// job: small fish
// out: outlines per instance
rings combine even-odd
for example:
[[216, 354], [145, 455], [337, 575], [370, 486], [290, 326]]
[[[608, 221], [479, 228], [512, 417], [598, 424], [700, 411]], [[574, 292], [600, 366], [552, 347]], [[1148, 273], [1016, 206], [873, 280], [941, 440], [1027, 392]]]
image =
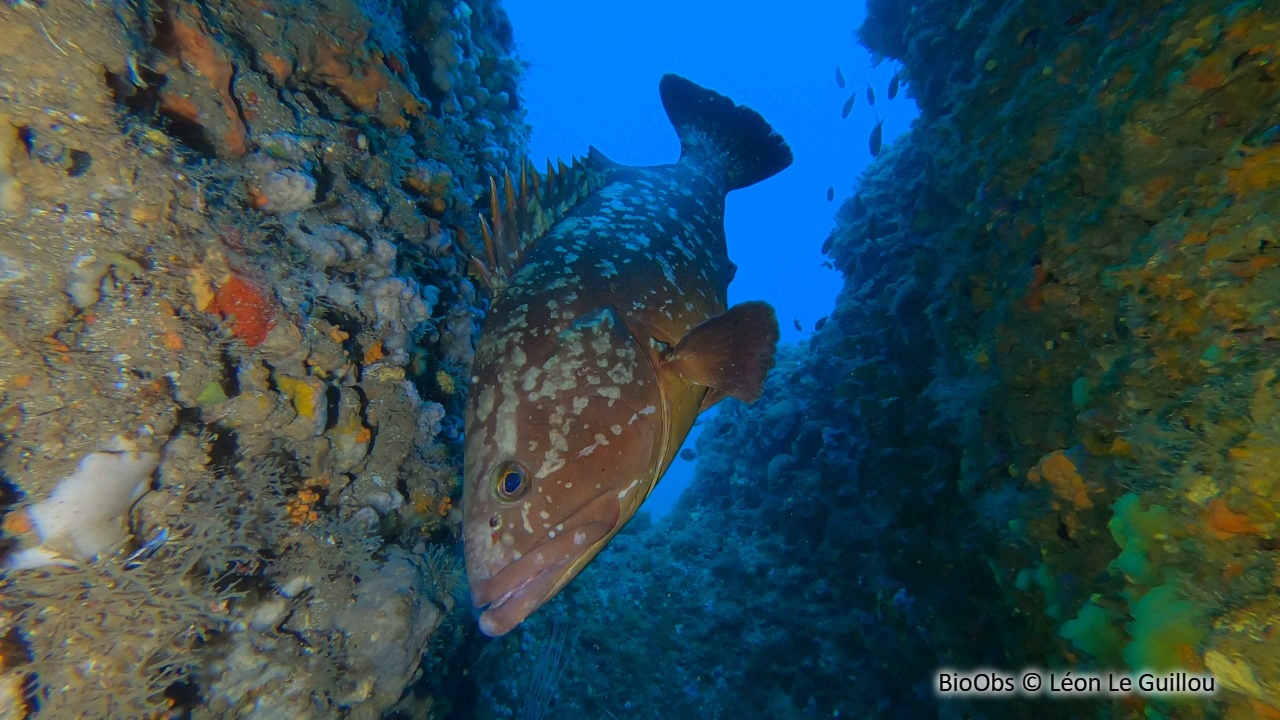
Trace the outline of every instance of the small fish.
[[837, 65], [836, 72], [836, 80], [838, 88], [842, 89], [845, 88], [846, 84], [841, 68]]
[[834, 187], [829, 185], [826, 195], [827, 201], [829, 202], [833, 201], [834, 197]]
[[1063, 24], [1067, 27], [1073, 27], [1081, 24], [1091, 16], [1090, 12], [1086, 10], [1074, 13], [1065, 20]]
[[803, 331], [803, 329], [802, 325], [798, 319], [799, 318], [795, 319], [794, 320], [794, 326], [797, 332], [798, 331]]
[[855, 103], [857, 95], [856, 92], [846, 100], [842, 108], [841, 115], [842, 119], [846, 119], [849, 115]]
[[875, 157], [880, 153], [882, 145], [883, 126], [884, 120], [880, 119], [874, 127], [871, 133], [869, 141], [869, 146], [871, 154]]
[[900, 81], [899, 74], [895, 73], [891, 79], [888, 86], [887, 95], [888, 99], [893, 100], [896, 96], [898, 94]]
[[870, 105], [874, 106], [875, 102], [875, 94], [872, 86], [868, 83], [866, 92], [867, 100]]
[[834, 270], [835, 268], [834, 264], [829, 260], [823, 260], [822, 265], [825, 269]]
[[[471, 250], [473, 270], [493, 294], [472, 366], [465, 425], [463, 535], [468, 580], [481, 631], [492, 638], [507, 634], [575, 578], [629, 521], [674, 460], [699, 414], [726, 397], [755, 402], [773, 365], [779, 334], [775, 310], [760, 300], [727, 306], [727, 289], [737, 269], [726, 254], [724, 218], [726, 193], [761, 182], [790, 166], [793, 154], [781, 136], [755, 111], [681, 77], [667, 74], [659, 84], [661, 101], [682, 142], [679, 162], [645, 167], [618, 165], [593, 148], [585, 161], [542, 176], [523, 163], [519, 178], [490, 183], [489, 221], [480, 223], [487, 263]], [[564, 205], [562, 193], [572, 193], [576, 199]]]
[[690, 448], [684, 448], [680, 453], [680, 458], [685, 461], [690, 462], [694, 461], [696, 458], [696, 453], [694, 449]]
[[143, 545], [129, 556], [123, 565], [124, 570], [136, 569], [141, 566], [143, 561], [151, 557], [161, 546], [167, 542], [170, 532], [168, 527], [162, 527]]
[[827, 319], [826, 315], [818, 320], [815, 324], [815, 331], [821, 330], [825, 326]]

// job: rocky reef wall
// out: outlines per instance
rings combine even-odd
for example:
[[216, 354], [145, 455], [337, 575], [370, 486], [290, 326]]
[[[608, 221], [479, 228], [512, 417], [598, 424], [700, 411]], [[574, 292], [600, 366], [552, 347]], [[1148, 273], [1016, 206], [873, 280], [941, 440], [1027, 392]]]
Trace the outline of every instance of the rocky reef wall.
[[53, 0], [0, 5], [0, 516], [0, 718], [210, 717], [375, 718], [397, 710], [421, 717], [446, 712], [439, 673], [422, 673], [424, 655], [439, 662], [471, 625], [456, 613], [464, 586], [456, 544], [462, 398], [482, 306], [458, 249], [478, 233], [473, 208], [490, 176], [522, 153], [526, 139], [510, 25], [496, 0], [404, 0], [86, 2]]
[[[757, 406], [725, 404], [701, 435], [698, 476], [672, 517], [625, 534], [486, 671], [491, 716], [504, 716], [529, 689], [514, 669], [537, 663], [555, 624], [571, 627], [558, 707], [586, 717], [958, 717], [1280, 718], [1278, 479], [1280, 460], [1276, 216], [1280, 193], [1280, 9], [1265, 2], [976, 2], [872, 0], [860, 38], [876, 54], [903, 63], [903, 80], [923, 112], [911, 132], [886, 149], [842, 208], [825, 249], [847, 280], [832, 318], [806, 345], [785, 355]], [[1098, 698], [1066, 702], [938, 702], [932, 690], [937, 667], [1027, 667], [1210, 672], [1220, 685], [1214, 699]], [[635, 670], [662, 667], [657, 683]]]
[[[866, 246], [887, 248], [907, 237], [927, 237], [947, 263], [930, 281], [927, 309], [940, 362], [928, 396], [939, 410], [954, 405], [963, 452], [957, 488], [970, 514], [995, 520], [992, 570], [1004, 590], [1006, 612], [1031, 619], [1045, 643], [1042, 664], [1103, 669], [1211, 672], [1223, 689], [1213, 702], [1147, 700], [1107, 706], [1101, 712], [1118, 717], [1268, 717], [1280, 714], [1273, 627], [1280, 617], [1275, 601], [1278, 578], [1275, 449], [1280, 433], [1275, 416], [1274, 349], [1277, 338], [1275, 215], [1280, 167], [1276, 58], [1280, 48], [1280, 15], [1270, 3], [1139, 2], [1135, 3], [977, 4], [963, 17], [947, 17], [941, 6], [910, 18], [874, 4], [861, 38], [870, 48], [905, 62], [909, 79], [920, 77], [927, 116], [892, 164], [888, 185], [912, 172], [925, 177], [909, 208], [883, 213], [889, 189], [870, 184], [843, 212], [831, 251], [839, 266], [857, 274]], [[932, 52], [959, 59], [944, 85], [937, 82]], [[970, 24], [985, 28], [980, 36], [965, 35]], [[940, 12], [933, 28], [919, 20]]]

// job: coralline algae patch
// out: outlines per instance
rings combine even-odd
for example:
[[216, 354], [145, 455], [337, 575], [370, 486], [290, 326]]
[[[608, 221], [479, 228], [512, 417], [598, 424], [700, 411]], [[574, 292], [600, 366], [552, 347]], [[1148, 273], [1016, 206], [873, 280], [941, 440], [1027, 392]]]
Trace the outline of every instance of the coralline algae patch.
[[527, 130], [515, 99], [520, 69], [504, 12], [489, 0], [278, 4], [166, 1], [143, 6], [55, 1], [0, 4], [0, 238], [0, 563], [0, 717], [377, 717], [394, 712], [426, 717], [448, 692], [430, 676], [409, 693], [429, 647], [445, 658], [457, 645], [435, 636], [455, 611], [462, 570], [454, 554], [463, 387], [484, 303], [468, 276], [457, 238], [478, 235], [472, 204], [509, 159], [523, 154]]

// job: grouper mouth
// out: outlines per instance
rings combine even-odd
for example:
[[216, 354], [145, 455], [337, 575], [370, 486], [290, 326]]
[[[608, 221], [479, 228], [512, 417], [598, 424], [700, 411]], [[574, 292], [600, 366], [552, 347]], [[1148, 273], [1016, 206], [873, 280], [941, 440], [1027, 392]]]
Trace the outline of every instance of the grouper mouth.
[[606, 493], [591, 501], [561, 523], [563, 529], [550, 536], [487, 580], [472, 585], [473, 606], [484, 609], [479, 620], [481, 630], [490, 637], [497, 637], [505, 634], [525, 619], [571, 578], [565, 574], [582, 558], [599, 545], [617, 526], [620, 514], [620, 505], [614, 493]]

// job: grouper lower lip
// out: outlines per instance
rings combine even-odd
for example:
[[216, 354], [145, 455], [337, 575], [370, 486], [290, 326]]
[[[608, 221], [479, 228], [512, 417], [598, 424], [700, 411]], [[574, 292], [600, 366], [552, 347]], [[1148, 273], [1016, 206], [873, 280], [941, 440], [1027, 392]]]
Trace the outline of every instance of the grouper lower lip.
[[473, 605], [478, 608], [488, 606], [482, 613], [479, 621], [482, 632], [491, 637], [501, 636], [524, 620], [557, 590], [566, 570], [613, 531], [620, 517], [620, 504], [614, 493], [608, 493], [593, 500], [561, 523], [564, 529], [546, 540], [487, 580], [472, 586]]

